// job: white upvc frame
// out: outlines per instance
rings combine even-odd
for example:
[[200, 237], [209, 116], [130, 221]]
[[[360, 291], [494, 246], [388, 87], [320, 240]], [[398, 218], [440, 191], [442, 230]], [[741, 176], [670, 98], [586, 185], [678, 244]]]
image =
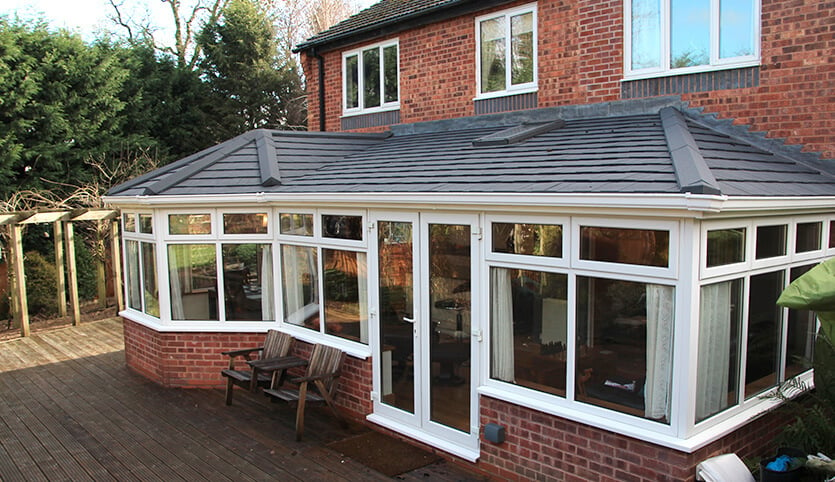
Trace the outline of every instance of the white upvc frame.
[[671, 59], [670, 37], [671, 31], [671, 16], [670, 0], [660, 0], [660, 14], [661, 18], [659, 38], [660, 58], [660, 65], [656, 67], [633, 70], [631, 66], [632, 54], [632, 0], [624, 0], [624, 19], [623, 23], [624, 43], [624, 81], [721, 70], [756, 66], [760, 65], [761, 53], [761, 0], [754, 0], [752, 16], [753, 53], [751, 55], [722, 59], [719, 56], [720, 22], [720, 0], [710, 0], [710, 60], [708, 65], [704, 65], [673, 69], [669, 67]]
[[[563, 216], [552, 216], [508, 215], [485, 215], [484, 225], [483, 229], [485, 233], [485, 259], [516, 264], [525, 263], [541, 267], [568, 267], [570, 263], [572, 237], [568, 235], [571, 229], [570, 218]], [[493, 231], [491, 226], [496, 223], [542, 225], [560, 225], [562, 232], [562, 256], [558, 258], [554, 257], [507, 253], [493, 252]]]
[[[396, 110], [400, 109], [401, 100], [400, 59], [399, 37], [368, 45], [342, 53], [341, 75], [342, 83], [341, 87], [343, 116], [349, 116]], [[379, 51], [380, 67], [380, 106], [364, 108], [363, 52], [376, 49]], [[385, 102], [385, 68], [384, 49], [394, 46], [397, 50], [397, 101]], [[357, 82], [358, 95], [357, 100], [357, 107], [348, 107], [347, 68], [347, 58], [357, 56], [358, 77]]]
[[[481, 100], [518, 94], [536, 92], [538, 88], [538, 28], [537, 3], [533, 2], [525, 5], [480, 16], [475, 18], [475, 36], [476, 94], [473, 100]], [[503, 16], [506, 20], [505, 42], [506, 62], [505, 75], [505, 89], [493, 92], [482, 92], [481, 77], [482, 68], [481, 61], [481, 25], [483, 21], [499, 18]], [[533, 78], [532, 82], [512, 86], [511, 32], [510, 17], [531, 12], [533, 25]]]

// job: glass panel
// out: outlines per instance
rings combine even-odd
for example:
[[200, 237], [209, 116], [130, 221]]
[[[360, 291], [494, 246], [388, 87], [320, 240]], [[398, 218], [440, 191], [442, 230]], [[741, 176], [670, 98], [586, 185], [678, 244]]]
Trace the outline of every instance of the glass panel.
[[799, 253], [819, 250], [821, 248], [822, 222], [815, 222], [811, 223], [797, 223], [796, 244], [795, 252]]
[[414, 414], [414, 325], [415, 315], [414, 311], [413, 258], [413, 223], [380, 221], [378, 227], [379, 287], [382, 382], [382, 402]]
[[[788, 379], [812, 368], [812, 364], [817, 328], [816, 317], [814, 311], [789, 309], [788, 314], [787, 351], [785, 366], [785, 378]], [[792, 282], [816, 266], [812, 264], [791, 269], [790, 276]]]
[[326, 215], [322, 215], [322, 224], [323, 236], [329, 238], [352, 240], [363, 240], [362, 220], [362, 216]]
[[698, 360], [696, 422], [700, 421], [738, 403], [738, 396], [742, 315], [742, 305], [741, 301], [743, 282], [738, 279], [704, 286], [701, 289]]
[[125, 243], [126, 249], [126, 277], [128, 292], [128, 306], [133, 309], [140, 311], [142, 310], [141, 293], [140, 263], [139, 260], [139, 242], [128, 239]]
[[302, 236], [313, 236], [313, 214], [294, 214], [282, 213], [280, 216], [280, 230], [281, 234], [297, 235]]
[[782, 337], [782, 310], [775, 302], [784, 289], [784, 271], [777, 271], [750, 277], [751, 283], [749, 299], [757, 302], [749, 303], [746, 369], [745, 384], [745, 397], [748, 398], [776, 385]]
[[211, 234], [211, 214], [171, 214], [169, 217], [169, 234], [174, 235], [202, 235]]
[[143, 274], [144, 302], [145, 304], [144, 312], [149, 315], [156, 317], [160, 317], [159, 306], [159, 301], [158, 282], [156, 268], [156, 261], [155, 246], [150, 243], [141, 243]]
[[754, 0], [720, 0], [720, 24], [719, 55], [722, 59], [753, 55], [754, 51]]
[[267, 213], [225, 213], [223, 216], [223, 230], [224, 234], [266, 234], [268, 231], [268, 217]]
[[352, 55], [345, 58], [345, 96], [346, 108], [350, 109], [359, 107], [359, 78], [358, 55]]
[[774, 226], [761, 226], [757, 227], [756, 253], [756, 259], [762, 259], [786, 255], [787, 225], [776, 225]]
[[632, 49], [631, 68], [634, 70], [661, 67], [661, 27], [660, 0], [632, 0], [631, 10], [632, 22]]
[[738, 228], [736, 229], [709, 230], [707, 234], [707, 254], [706, 267], [712, 267], [737, 263], [745, 261], [745, 246], [746, 228]]
[[492, 223], [492, 252], [518, 254], [562, 258], [562, 225]]
[[669, 262], [669, 232], [661, 230], [650, 230], [591, 227], [582, 226], [580, 236], [580, 258], [586, 260], [663, 267], [667, 267]]
[[481, 93], [506, 90], [506, 72], [505, 17], [498, 17], [493, 19], [482, 21], [480, 25], [481, 36], [480, 41], [481, 69]]
[[829, 248], [835, 248], [835, 221], [830, 221], [829, 243]]
[[384, 62], [384, 103], [397, 102], [399, 98], [398, 83], [398, 46], [394, 45], [383, 48]]
[[324, 303], [325, 331], [329, 334], [368, 344], [368, 323], [366, 253], [326, 249], [322, 249], [324, 269]]
[[670, 415], [670, 389], [672, 366], [672, 339], [674, 308], [674, 288], [668, 286], [577, 276], [577, 341], [576, 364], [577, 372], [576, 399], [622, 412], [667, 423]]
[[171, 299], [172, 320], [218, 320], [216, 249], [215, 244], [168, 245], [169, 278]]
[[287, 245], [282, 245], [282, 285], [284, 318], [286, 322], [320, 331], [319, 314], [318, 271], [318, 260], [316, 248]]
[[567, 326], [567, 275], [515, 269], [493, 268], [491, 272], [491, 377], [500, 380], [565, 397], [566, 384]]
[[429, 303], [431, 328], [429, 353], [431, 370], [431, 406], [430, 410], [431, 420], [468, 433], [470, 429], [470, 375], [469, 370], [470, 352], [471, 268], [470, 249], [471, 237], [469, 225], [451, 225], [429, 224]]
[[670, 24], [671, 47], [670, 62], [670, 68], [678, 68], [703, 65], [708, 65], [710, 61], [710, 2], [706, 1], [678, 0], [670, 0], [671, 17]]
[[534, 52], [533, 13], [527, 13], [511, 17], [511, 84], [516, 85], [533, 82], [534, 78]]
[[362, 64], [364, 88], [363, 89], [363, 107], [367, 108], [380, 106], [381, 97], [380, 90], [380, 48], [373, 48], [362, 52], [363, 58]]
[[223, 244], [222, 249], [224, 285], [224, 295], [226, 319], [232, 321], [251, 321], [274, 320], [273, 266], [271, 248], [270, 244]]
[[136, 215], [132, 213], [123, 213], [123, 228], [125, 232], [136, 232]]
[[145, 234], [153, 234], [153, 229], [152, 216], [147, 214], [139, 214], [139, 232]]

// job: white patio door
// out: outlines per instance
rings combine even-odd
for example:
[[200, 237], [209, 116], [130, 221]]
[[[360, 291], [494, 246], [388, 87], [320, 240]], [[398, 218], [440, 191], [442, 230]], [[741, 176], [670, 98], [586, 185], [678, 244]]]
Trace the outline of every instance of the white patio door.
[[480, 333], [481, 321], [478, 312], [478, 232], [478, 216], [455, 214], [374, 213], [371, 217], [373, 227], [371, 264], [377, 281], [373, 294], [373, 329], [376, 351], [374, 355], [374, 411], [370, 420], [465, 458], [474, 459], [478, 452], [478, 415], [476, 387], [478, 337], [473, 339], [472, 333]]

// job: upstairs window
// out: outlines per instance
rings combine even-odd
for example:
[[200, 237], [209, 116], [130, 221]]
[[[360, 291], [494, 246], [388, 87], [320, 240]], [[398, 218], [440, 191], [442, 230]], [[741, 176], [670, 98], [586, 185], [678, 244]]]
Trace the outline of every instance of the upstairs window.
[[476, 18], [477, 58], [477, 67], [478, 97], [489, 97], [533, 91], [537, 86], [537, 73], [536, 68], [537, 48], [536, 25], [536, 4], [530, 4], [521, 7]]
[[626, 0], [625, 5], [625, 36], [626, 40], [625, 71], [627, 77], [634, 77], [697, 72], [715, 69], [757, 65], [759, 61], [759, 13], [760, 9], [759, 0], [713, 0], [698, 2], [683, 0]]
[[395, 109], [399, 108], [399, 48], [398, 41], [394, 40], [353, 51], [343, 53], [344, 105], [345, 114], [366, 113]]

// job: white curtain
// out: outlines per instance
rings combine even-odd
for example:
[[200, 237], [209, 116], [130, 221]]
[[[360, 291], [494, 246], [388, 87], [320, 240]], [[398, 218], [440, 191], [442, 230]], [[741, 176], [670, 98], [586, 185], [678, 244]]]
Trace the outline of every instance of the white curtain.
[[510, 270], [501, 268], [492, 268], [491, 273], [491, 291], [492, 295], [491, 310], [491, 341], [492, 353], [491, 374], [492, 378], [515, 383], [515, 369], [514, 354], [512, 294], [510, 274]]
[[274, 298], [273, 265], [270, 245], [261, 245], [261, 261], [260, 266], [261, 294], [261, 302], [262, 320], [275, 320], [275, 305]]
[[360, 333], [360, 341], [363, 343], [368, 343], [369, 336], [368, 319], [368, 296], [367, 263], [367, 258], [365, 253], [357, 253], [357, 272], [358, 294], [359, 311]]
[[731, 319], [731, 295], [732, 281], [728, 281], [701, 287], [699, 334], [697, 389], [696, 402], [696, 421], [701, 420], [727, 407], [727, 396], [730, 367]]
[[284, 297], [284, 314], [286, 321], [295, 324], [300, 325], [304, 323], [304, 318], [302, 310], [305, 305], [302, 281], [302, 275], [304, 270], [301, 266], [302, 261], [301, 256], [303, 248], [293, 246], [283, 245], [282, 250], [283, 281], [282, 285]]
[[182, 295], [182, 291], [179, 273], [179, 265], [177, 251], [180, 247], [179, 245], [173, 245], [168, 247], [169, 263], [169, 278], [171, 298], [171, 315], [173, 320], [183, 320], [185, 319]]
[[126, 242], [128, 277], [128, 301], [129, 307], [138, 310], [142, 310], [141, 289], [141, 284], [139, 260], [139, 243], [136, 241], [129, 240]]
[[674, 306], [674, 288], [670, 286], [648, 284], [646, 288], [647, 330], [647, 374], [645, 386], [645, 417], [652, 419], [660, 419], [669, 420], [670, 410], [670, 394], [672, 367], [672, 349]]

